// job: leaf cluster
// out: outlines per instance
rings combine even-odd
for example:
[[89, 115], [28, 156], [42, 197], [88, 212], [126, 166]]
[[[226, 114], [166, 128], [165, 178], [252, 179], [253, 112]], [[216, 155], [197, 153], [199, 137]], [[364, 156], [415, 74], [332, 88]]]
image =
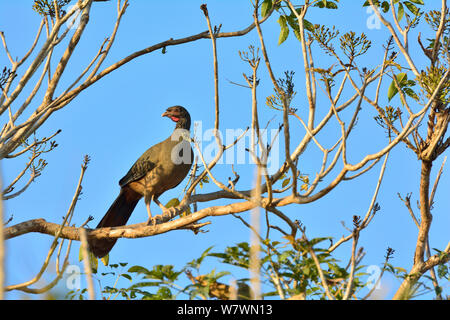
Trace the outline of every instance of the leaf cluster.
[[340, 37], [340, 46], [343, 52], [349, 59], [350, 63], [357, 57], [363, 55], [370, 49], [371, 45], [371, 41], [367, 39], [367, 36], [363, 33], [358, 37], [355, 32], [352, 31], [347, 33]]
[[[433, 66], [427, 67], [425, 71], [422, 71], [418, 81], [421, 87], [422, 92], [428, 100], [432, 95], [445, 75], [446, 68], [440, 64], [436, 65], [438, 66]], [[449, 94], [450, 92], [450, 79], [446, 79], [448, 80], [443, 84], [442, 88], [439, 93], [438, 99], [444, 104], [448, 104], [450, 100]]]
[[[214, 269], [205, 274], [201, 274], [200, 270], [205, 259], [215, 259], [221, 265], [227, 265], [248, 272], [250, 264], [250, 243], [242, 242], [232, 246], [226, 247], [224, 251], [211, 252], [212, 247], [205, 250], [199, 258], [193, 260], [180, 269], [176, 269], [173, 265], [155, 265], [151, 269], [141, 266], [132, 266], [126, 272], [118, 271], [117, 267], [126, 267], [126, 263], [107, 265], [108, 271], [96, 275], [101, 277], [112, 276], [129, 280], [133, 284], [121, 288], [117, 286], [117, 279], [114, 286], [105, 286], [102, 290], [102, 294], [112, 298], [120, 297], [124, 299], [175, 299], [181, 295], [190, 299], [230, 299], [231, 288], [222, 279], [233, 274], [229, 271], [218, 271]], [[341, 265], [340, 261], [333, 258], [326, 248], [320, 247], [323, 242], [332, 240], [326, 237], [307, 240], [290, 236], [285, 236], [283, 241], [261, 240], [261, 267], [262, 283], [269, 289], [263, 293], [265, 297], [280, 296], [280, 289], [285, 298], [291, 297], [302, 294], [309, 298], [326, 299], [325, 293], [316, 264], [310, 253], [312, 249], [322, 268], [329, 288], [338, 299], [343, 297], [349, 273], [348, 268]], [[237, 291], [240, 299], [246, 299], [250, 297], [250, 279], [241, 277], [236, 279]], [[366, 284], [363, 279], [367, 274], [361, 270], [365, 266], [357, 266], [353, 280], [355, 292]], [[72, 299], [84, 299], [85, 289], [68, 293], [68, 297]], [[186, 284], [184, 275], [188, 276], [192, 283]], [[283, 281], [282, 289], [277, 285], [277, 281]], [[192, 271], [196, 272], [197, 276], [193, 276]]]
[[9, 81], [13, 81], [12, 80], [15, 76], [15, 74], [8, 68], [6, 67], [5, 66], [0, 74], [0, 90], [3, 91], [4, 89], [5, 84]]
[[386, 109], [381, 109], [383, 116], [379, 115], [375, 116], [374, 118], [378, 125], [380, 126], [389, 132], [394, 124], [400, 117], [402, 112], [399, 108], [395, 108], [391, 106], [388, 106], [384, 108]]
[[[419, 6], [423, 6], [424, 4], [423, 0], [411, 0], [407, 1], [393, 0], [394, 8], [392, 8], [390, 2], [388, 1], [372, 0], [373, 4], [381, 9], [383, 13], [387, 13], [391, 9], [396, 12], [397, 19], [399, 22], [405, 17], [408, 23], [412, 28], [418, 25], [419, 19], [422, 14], [420, 10]], [[366, 0], [363, 5], [363, 7], [370, 7], [370, 1]], [[397, 8], [394, 7], [397, 6]]]
[[266, 105], [270, 108], [281, 111], [283, 110], [283, 99], [286, 99], [287, 105], [290, 105], [292, 101], [296, 95], [294, 79], [295, 71], [284, 71], [284, 78], [277, 79], [277, 83], [279, 87], [282, 91], [284, 96], [274, 88], [274, 94], [270, 95], [271, 96], [266, 97]]
[[[278, 44], [280, 45], [287, 40], [291, 28], [298, 41], [301, 39], [300, 31], [300, 27], [298, 22], [297, 15], [301, 13], [303, 7], [297, 8], [295, 13], [290, 7], [284, 7], [278, 4], [276, 8], [280, 15], [278, 22], [280, 26], [280, 32]], [[313, 2], [312, 7], [315, 7], [323, 9], [338, 9], [338, 4], [339, 0], [330, 1], [326, 0], [317, 0]], [[264, 17], [272, 7], [272, 0], [265, 0], [262, 5], [261, 12]], [[314, 28], [314, 24], [304, 18], [303, 23], [305, 29], [310, 32], [313, 32]]]
[[[56, 8], [55, 8], [53, 0], [35, 0], [33, 6], [33, 10], [42, 16], [49, 16], [53, 18], [55, 17], [56, 13]], [[63, 7], [70, 3], [70, 0], [57, 0], [57, 5], [62, 15], [65, 15], [65, 11], [61, 9], [63, 8]]]
[[405, 73], [400, 73], [395, 76], [396, 79], [392, 81], [390, 86], [388, 90], [388, 94], [387, 96], [389, 101], [390, 101], [398, 94], [399, 90], [400, 89], [403, 93], [417, 101], [420, 100], [418, 96], [412, 88], [417, 84], [414, 80], [410, 80], [408, 79], [408, 75]]

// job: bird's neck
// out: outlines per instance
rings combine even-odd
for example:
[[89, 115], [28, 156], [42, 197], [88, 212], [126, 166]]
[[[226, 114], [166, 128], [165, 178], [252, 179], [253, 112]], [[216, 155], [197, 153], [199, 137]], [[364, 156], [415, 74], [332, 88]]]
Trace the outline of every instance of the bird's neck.
[[189, 114], [186, 118], [181, 118], [176, 124], [176, 126], [170, 138], [173, 141], [179, 141], [184, 140], [189, 141], [190, 139], [190, 132], [189, 132], [191, 124], [191, 120]]
[[191, 139], [189, 130], [182, 128], [175, 128], [175, 129], [171, 135], [168, 139], [177, 143], [183, 140], [188, 141], [188, 143]]
[[189, 116], [188, 117], [180, 119], [177, 123], [175, 129], [175, 130], [180, 129], [184, 129], [189, 131], [190, 129], [191, 124], [191, 120]]

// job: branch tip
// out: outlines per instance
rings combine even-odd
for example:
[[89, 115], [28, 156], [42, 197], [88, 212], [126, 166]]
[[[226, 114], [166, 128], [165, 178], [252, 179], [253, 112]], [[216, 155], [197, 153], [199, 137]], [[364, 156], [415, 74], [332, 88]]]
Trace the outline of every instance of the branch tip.
[[208, 18], [208, 11], [207, 6], [206, 4], [202, 4], [200, 7], [200, 8], [203, 12], [206, 18], [207, 16]]

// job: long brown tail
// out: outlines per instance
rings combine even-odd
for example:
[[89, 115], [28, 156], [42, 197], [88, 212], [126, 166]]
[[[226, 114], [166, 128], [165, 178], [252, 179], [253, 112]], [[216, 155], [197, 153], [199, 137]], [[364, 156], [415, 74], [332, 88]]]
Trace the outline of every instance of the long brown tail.
[[[97, 226], [97, 228], [122, 226], [126, 224], [138, 202], [142, 196], [126, 186], [121, 189], [121, 190], [118, 196]], [[118, 239], [90, 239], [89, 242], [90, 250], [96, 257], [101, 258], [110, 252], [117, 240]]]

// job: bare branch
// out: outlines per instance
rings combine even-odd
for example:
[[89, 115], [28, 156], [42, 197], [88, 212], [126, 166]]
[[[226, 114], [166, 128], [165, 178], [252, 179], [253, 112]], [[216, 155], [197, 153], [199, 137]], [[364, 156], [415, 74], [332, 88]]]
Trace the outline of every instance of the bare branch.
[[[32, 279], [23, 283], [19, 284], [6, 286], [4, 290], [7, 291], [15, 290], [19, 290], [30, 293], [40, 293], [53, 287], [59, 280], [62, 276], [62, 272], [58, 275], [57, 275], [56, 279], [47, 286], [43, 288], [39, 289], [35, 289], [29, 288], [29, 286], [36, 283], [40, 279], [47, 268], [49, 264], [51, 258], [58, 244], [58, 240], [62, 237], [64, 228], [69, 228], [64, 226], [72, 214], [81, 192], [81, 185], [84, 175], [85, 171], [87, 168], [88, 158], [85, 158], [76, 190], [68, 211], [66, 215], [63, 220], [62, 224], [57, 226], [53, 231], [54, 238], [43, 264], [36, 276]], [[68, 253], [66, 257], [67, 259]]]
[[92, 270], [90, 264], [90, 260], [88, 252], [88, 247], [89, 247], [86, 234], [86, 230], [84, 228], [80, 228], [81, 248], [83, 256], [85, 274], [87, 279], [88, 287], [89, 298], [90, 300], [94, 300], [95, 299], [95, 295], [92, 277]]

